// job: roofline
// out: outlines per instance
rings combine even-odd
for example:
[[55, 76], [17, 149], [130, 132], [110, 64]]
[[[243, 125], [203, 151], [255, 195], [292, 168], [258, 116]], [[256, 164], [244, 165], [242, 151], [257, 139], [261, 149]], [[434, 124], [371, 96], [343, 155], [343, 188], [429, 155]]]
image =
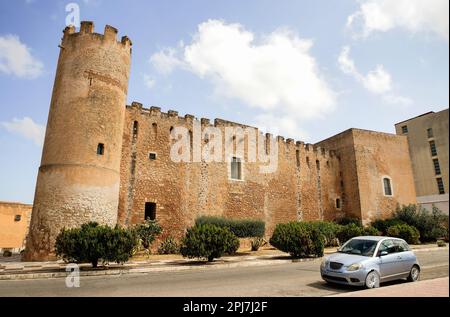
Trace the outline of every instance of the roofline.
[[420, 117], [435, 113], [437, 112], [431, 111], [424, 113], [420, 115], [410, 118], [394, 124], [395, 126], [397, 125], [411, 120], [416, 119]]

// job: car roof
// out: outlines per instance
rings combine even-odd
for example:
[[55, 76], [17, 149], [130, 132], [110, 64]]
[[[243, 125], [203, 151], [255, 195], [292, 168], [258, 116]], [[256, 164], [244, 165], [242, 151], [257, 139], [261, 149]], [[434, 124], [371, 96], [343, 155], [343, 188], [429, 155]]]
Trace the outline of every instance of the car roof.
[[392, 239], [396, 240], [405, 241], [402, 239], [393, 237], [383, 236], [358, 236], [351, 239], [359, 239], [375, 241], [380, 241], [386, 239]]

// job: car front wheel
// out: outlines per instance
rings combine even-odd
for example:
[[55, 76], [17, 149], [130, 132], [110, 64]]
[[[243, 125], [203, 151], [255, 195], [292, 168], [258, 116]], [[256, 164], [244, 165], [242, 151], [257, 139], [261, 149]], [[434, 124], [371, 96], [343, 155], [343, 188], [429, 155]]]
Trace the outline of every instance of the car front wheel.
[[380, 285], [380, 278], [377, 272], [375, 271], [370, 271], [366, 277], [365, 284], [366, 288], [370, 289], [373, 288], [378, 288]]
[[408, 277], [408, 281], [413, 282], [418, 281], [420, 277], [420, 270], [418, 266], [416, 265], [414, 265], [411, 269], [410, 273]]

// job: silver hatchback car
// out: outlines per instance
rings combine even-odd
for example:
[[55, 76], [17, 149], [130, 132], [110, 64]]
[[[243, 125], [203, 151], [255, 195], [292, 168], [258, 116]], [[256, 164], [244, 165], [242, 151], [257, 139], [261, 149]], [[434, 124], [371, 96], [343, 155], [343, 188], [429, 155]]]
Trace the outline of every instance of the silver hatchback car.
[[322, 278], [328, 282], [348, 285], [363, 286], [370, 288], [374, 288], [379, 287], [380, 283], [394, 280], [407, 278], [410, 281], [418, 281], [420, 274], [420, 265], [415, 255], [411, 250], [409, 246], [404, 240], [390, 237], [368, 236], [359, 236], [351, 239], [339, 248], [337, 252], [324, 258], [321, 264], [320, 270]]

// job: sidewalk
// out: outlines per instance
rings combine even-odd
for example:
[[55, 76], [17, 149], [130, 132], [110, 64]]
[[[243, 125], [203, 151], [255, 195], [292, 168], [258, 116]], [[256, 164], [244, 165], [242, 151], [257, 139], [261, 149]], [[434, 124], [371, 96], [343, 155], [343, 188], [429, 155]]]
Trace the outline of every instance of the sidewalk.
[[420, 281], [413, 283], [405, 283], [389, 286], [383, 286], [379, 288], [339, 294], [330, 296], [331, 297], [449, 297], [449, 277], [440, 278], [429, 280]]
[[[146, 259], [132, 260], [122, 265], [112, 263], [106, 267], [92, 268], [90, 264], [79, 264], [80, 272], [80, 276], [119, 275], [126, 274], [168, 271], [177, 271], [197, 269], [209, 269], [231, 267], [237, 267], [280, 264], [286, 263], [308, 261], [321, 261], [322, 258], [293, 259], [286, 253], [273, 249], [265, 249], [255, 253], [245, 252], [244, 255], [226, 256], [216, 260], [211, 263], [190, 259], [186, 259], [179, 256], [161, 256], [153, 255]], [[0, 280], [29, 279], [48, 278], [67, 277], [66, 269], [67, 264], [62, 261], [42, 262], [21, 262], [19, 256], [14, 256], [10, 258], [0, 258]], [[420, 252], [436, 250], [448, 250], [448, 246], [439, 248], [434, 244], [426, 245], [412, 246], [415, 252]], [[336, 247], [332, 248], [328, 248], [324, 250], [325, 255], [336, 252]]]

